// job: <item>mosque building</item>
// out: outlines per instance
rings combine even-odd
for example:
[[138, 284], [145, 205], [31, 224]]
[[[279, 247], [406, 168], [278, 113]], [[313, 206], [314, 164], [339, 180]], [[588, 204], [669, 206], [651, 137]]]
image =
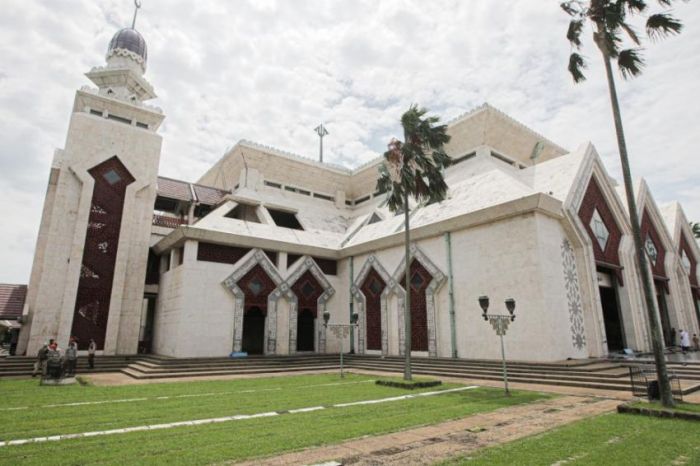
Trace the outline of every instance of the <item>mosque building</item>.
[[[323, 312], [329, 312], [331, 322], [348, 323], [353, 312], [360, 316], [351, 349], [360, 354], [401, 355], [404, 347], [403, 301], [410, 292], [412, 353], [425, 357], [499, 359], [497, 337], [482, 317], [477, 297], [488, 294], [495, 312], [508, 297], [516, 300], [518, 317], [507, 332], [511, 359], [545, 361], [606, 356], [625, 348], [650, 351], [647, 317], [623, 191], [607, 172], [595, 148], [588, 142], [573, 150], [565, 149], [486, 103], [448, 123], [451, 140], [445, 148], [454, 161], [444, 174], [450, 191], [442, 203], [411, 205], [412, 264], [404, 263], [403, 218], [384, 207], [385, 193], [375, 190], [381, 158], [353, 169], [321, 162], [248, 141], [240, 141], [194, 183], [159, 176], [162, 111], [145, 103], [157, 96], [145, 75], [148, 56], [146, 42], [135, 28], [118, 30], [109, 44], [105, 64], [85, 73], [94, 86], [76, 91], [65, 147], [54, 152], [31, 275], [22, 307], [14, 303], [12, 314], [0, 318], [15, 320], [20, 327], [17, 353], [33, 355], [48, 338], [56, 338], [63, 347], [75, 335], [83, 351], [93, 338], [101, 355], [150, 353], [174, 357], [214, 357], [240, 351], [269, 355], [339, 352], [340, 342], [323, 325]], [[700, 253], [680, 204], [658, 206], [644, 180], [636, 184], [636, 195], [664, 333], [669, 344], [673, 328], [698, 333], [700, 294], [697, 265]]]

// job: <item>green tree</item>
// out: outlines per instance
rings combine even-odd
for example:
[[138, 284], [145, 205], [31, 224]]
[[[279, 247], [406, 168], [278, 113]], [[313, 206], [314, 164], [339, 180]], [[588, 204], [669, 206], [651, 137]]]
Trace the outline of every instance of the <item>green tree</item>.
[[410, 253], [410, 221], [409, 198], [413, 198], [419, 203], [441, 202], [447, 194], [447, 186], [443, 177], [443, 170], [452, 162], [442, 146], [450, 141], [450, 136], [446, 134], [447, 125], [438, 125], [439, 116], [426, 116], [427, 110], [414, 104], [400, 117], [404, 135], [404, 143], [393, 138], [384, 154], [385, 161], [379, 168], [378, 191], [387, 193], [386, 204], [393, 213], [404, 213], [405, 249], [405, 276], [404, 287], [406, 294], [404, 315], [405, 333], [405, 355], [404, 380], [411, 380], [411, 348], [410, 279], [411, 260]]
[[700, 223], [696, 222], [690, 222], [690, 226], [693, 234], [695, 237], [696, 238], [700, 238]]
[[[665, 10], [652, 14], [647, 14], [648, 2], [644, 0], [573, 0], [562, 2], [561, 7], [571, 18], [567, 33], [567, 38], [574, 49], [569, 58], [568, 69], [576, 83], [586, 80], [583, 71], [586, 67], [586, 60], [579, 52], [582, 46], [581, 38], [586, 26], [592, 27], [593, 39], [603, 58], [611, 103], [626, 194], [638, 263], [642, 278], [645, 299], [662, 401], [665, 406], [672, 406], [673, 402], [664, 353], [664, 348], [657, 305], [648, 267], [646, 254], [640, 231], [640, 224], [633, 187], [620, 109], [611, 63], [614, 59], [624, 79], [638, 76], [642, 71], [644, 61], [641, 55], [641, 39], [630, 22], [635, 18], [645, 19], [645, 31], [648, 38], [655, 40], [680, 32], [682, 24]], [[674, 0], [657, 0], [664, 9], [670, 8]], [[631, 47], [625, 49], [625, 38], [631, 43]]]

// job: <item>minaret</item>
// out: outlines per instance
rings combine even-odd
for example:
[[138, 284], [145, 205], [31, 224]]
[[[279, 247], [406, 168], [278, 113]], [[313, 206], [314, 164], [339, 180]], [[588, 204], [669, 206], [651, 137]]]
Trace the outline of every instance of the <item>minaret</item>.
[[79, 338], [79, 349], [86, 349], [91, 338], [105, 354], [135, 354], [137, 349], [153, 208], [162, 139], [157, 131], [164, 117], [160, 109], [143, 104], [156, 96], [150, 83], [144, 78], [147, 62], [147, 48], [145, 40], [135, 28], [135, 14], [132, 27], [119, 30], [109, 43], [105, 65], [91, 69], [86, 75], [98, 88], [83, 88], [76, 92], [65, 148], [56, 150], [52, 164], [35, 254], [18, 350], [33, 356], [44, 341], [54, 337], [63, 348], [71, 336]]

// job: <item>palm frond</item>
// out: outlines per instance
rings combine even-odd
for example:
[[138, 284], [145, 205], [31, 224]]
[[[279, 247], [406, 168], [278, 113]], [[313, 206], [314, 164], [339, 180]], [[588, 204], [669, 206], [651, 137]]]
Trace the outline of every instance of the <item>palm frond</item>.
[[583, 82], [586, 78], [582, 71], [582, 70], [587, 68], [587, 65], [583, 57], [577, 53], [572, 53], [569, 60], [568, 71], [570, 72], [575, 83]]
[[620, 26], [627, 34], [630, 38], [636, 45], [640, 45], [640, 41], [638, 36], [636, 32], [628, 23], [624, 22], [623, 21], [620, 25]]
[[647, 3], [642, 0], [620, 0], [624, 5], [629, 13], [640, 13], [645, 11], [647, 7]]
[[649, 16], [646, 23], [646, 31], [648, 36], [654, 40], [663, 38], [669, 35], [681, 33], [680, 32], [683, 26], [681, 22], [670, 15], [666, 13], [657, 13]]
[[618, 66], [624, 78], [627, 79], [635, 77], [641, 73], [644, 65], [644, 61], [639, 52], [639, 49], [627, 49], [620, 52], [617, 60], [618, 62]]
[[581, 43], [580, 36], [584, 25], [583, 20], [575, 19], [570, 21], [566, 36], [569, 41], [572, 45], [578, 49], [581, 47]]
[[665, 7], [671, 7], [672, 5], [672, 0], [657, 0], [659, 4]]
[[561, 3], [560, 2], [560, 7], [569, 15], [573, 17], [578, 16], [579, 16], [580, 12], [579, 6], [578, 2], [574, 1], [566, 1]]

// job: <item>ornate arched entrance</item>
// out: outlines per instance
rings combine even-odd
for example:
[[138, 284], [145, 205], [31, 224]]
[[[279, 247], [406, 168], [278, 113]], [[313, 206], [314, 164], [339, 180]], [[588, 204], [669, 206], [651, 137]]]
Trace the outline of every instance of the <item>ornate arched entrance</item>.
[[292, 287], [292, 291], [296, 295], [298, 300], [297, 331], [296, 351], [315, 351], [315, 334], [316, 320], [318, 317], [318, 298], [323, 294], [323, 289], [311, 272], [308, 269], [295, 283]]
[[[437, 340], [436, 317], [437, 313], [435, 299], [437, 291], [446, 280], [445, 276], [420, 248], [413, 244], [411, 248], [411, 263], [408, 284], [411, 294], [411, 351], [427, 351], [430, 357], [437, 357]], [[403, 355], [405, 344], [404, 310], [401, 285], [405, 285], [405, 273], [406, 267], [404, 258], [399, 265], [393, 275], [394, 286], [393, 290], [399, 297], [398, 303], [399, 331], [399, 351]]]
[[[319, 321], [326, 309], [326, 303], [335, 292], [321, 270], [311, 257], [304, 256], [282, 286], [277, 288], [292, 292], [287, 294], [290, 300], [290, 307], [288, 328], [289, 332], [289, 354], [293, 354], [299, 351], [308, 351], [300, 348], [309, 348], [321, 353], [325, 352], [325, 346], [326, 340], [325, 331]], [[308, 333], [307, 327], [310, 317], [313, 317], [313, 335], [303, 334], [303, 341], [298, 341], [300, 327], [299, 319], [303, 311], [304, 329]], [[318, 340], [315, 339], [318, 332]]]
[[354, 282], [351, 290], [356, 304], [356, 310], [359, 316], [358, 325], [358, 353], [363, 354], [366, 350], [381, 350], [383, 355], [388, 355], [388, 297], [394, 285], [392, 278], [376, 257], [372, 253], [364, 264]]
[[[235, 264], [235, 270], [222, 284], [229, 289], [234, 296], [233, 341], [233, 352], [251, 350], [255, 353], [275, 354], [276, 350], [277, 320], [277, 305], [280, 297], [286, 293], [279, 287], [283, 282], [275, 266], [263, 251], [256, 248], [248, 253]], [[262, 342], [259, 336], [262, 332]]]

